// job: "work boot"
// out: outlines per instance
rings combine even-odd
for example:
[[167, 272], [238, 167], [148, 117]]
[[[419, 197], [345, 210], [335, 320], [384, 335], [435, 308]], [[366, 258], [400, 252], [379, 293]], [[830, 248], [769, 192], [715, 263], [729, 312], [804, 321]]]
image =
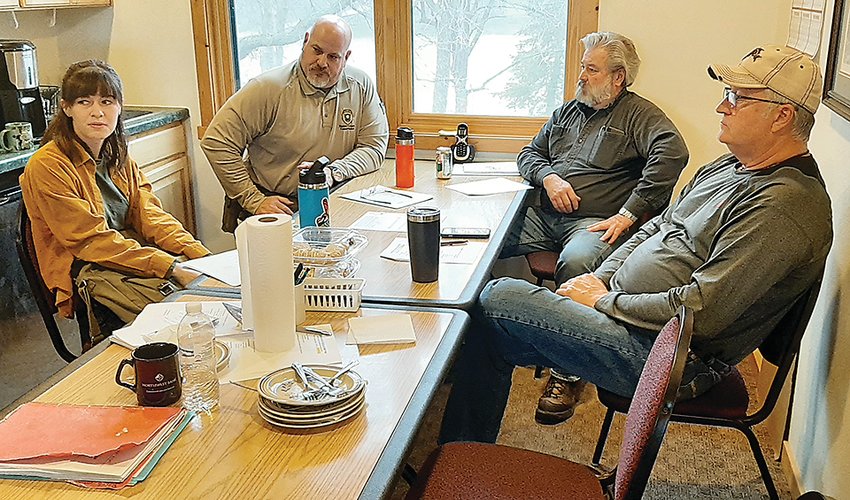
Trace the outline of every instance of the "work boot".
[[555, 425], [566, 421], [573, 415], [575, 408], [578, 404], [586, 382], [580, 379], [569, 381], [551, 373], [543, 393], [539, 399], [535, 417], [536, 422], [546, 425]]

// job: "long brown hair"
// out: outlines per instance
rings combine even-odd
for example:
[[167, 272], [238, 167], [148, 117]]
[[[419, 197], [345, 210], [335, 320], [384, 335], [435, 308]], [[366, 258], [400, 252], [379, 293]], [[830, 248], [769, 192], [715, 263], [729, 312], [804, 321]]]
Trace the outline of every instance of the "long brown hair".
[[[72, 105], [78, 97], [97, 95], [113, 97], [123, 109], [123, 88], [121, 80], [116, 71], [106, 62], [98, 60], [87, 60], [72, 64], [64, 74], [61, 85], [61, 98], [65, 106]], [[76, 158], [78, 152], [74, 144], [76, 141], [88, 151], [87, 147], [74, 131], [72, 119], [60, 110], [51, 121], [41, 141], [41, 146], [52, 140], [63, 153], [73, 161], [81, 161], [83, 158]], [[119, 115], [116, 128], [104, 142], [100, 154], [108, 169], [123, 167], [127, 162], [127, 141], [123, 121]], [[95, 153], [89, 151], [93, 158]]]

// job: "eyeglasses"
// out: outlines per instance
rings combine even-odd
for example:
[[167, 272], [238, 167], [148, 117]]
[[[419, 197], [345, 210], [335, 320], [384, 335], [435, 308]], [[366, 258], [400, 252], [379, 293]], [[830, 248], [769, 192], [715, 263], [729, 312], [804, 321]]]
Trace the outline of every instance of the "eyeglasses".
[[745, 100], [778, 104], [788, 104], [783, 102], [740, 95], [738, 94], [730, 88], [726, 87], [728, 88], [724, 88], [723, 101], [727, 101], [731, 108], [737, 108], [738, 100]]

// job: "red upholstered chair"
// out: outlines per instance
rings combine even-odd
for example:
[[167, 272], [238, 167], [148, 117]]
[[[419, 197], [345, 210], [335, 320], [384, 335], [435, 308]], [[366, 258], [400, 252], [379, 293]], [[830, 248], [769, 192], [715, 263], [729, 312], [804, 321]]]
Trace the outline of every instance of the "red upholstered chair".
[[[764, 359], [778, 367], [763, 403], [756, 411], [748, 414], [749, 395], [743, 379], [737, 369], [707, 392], [699, 397], [677, 403], [671, 421], [739, 429], [747, 438], [770, 499], [779, 498], [753, 427], [767, 418], [775, 406], [799, 350], [801, 341], [816, 302], [821, 283], [820, 278], [797, 299], [792, 307], [762, 344], [759, 349]], [[592, 462], [595, 466], [599, 464], [615, 412], [625, 412], [629, 407], [630, 401], [600, 388], [597, 392], [600, 401], [607, 409]]]
[[[60, 330], [54, 316], [58, 311], [55, 302], [55, 295], [47, 287], [42, 279], [33, 241], [31, 225], [25, 206], [21, 202], [19, 214], [19, 223], [16, 244], [19, 259], [54, 348], [62, 359], [70, 363], [77, 357], [66, 346]], [[73, 300], [81, 341], [81, 351], [84, 352], [92, 347], [92, 340], [90, 336], [88, 314], [85, 305], [75, 291]]]
[[663, 328], [651, 350], [636, 389], [634, 402], [629, 409], [623, 442], [616, 473], [599, 476], [593, 468], [560, 458], [531, 451], [493, 444], [464, 442], [450, 443], [435, 450], [427, 460], [408, 494], [406, 499], [521, 499], [542, 498], [601, 499], [606, 498], [603, 492], [613, 486], [616, 500], [641, 498], [665, 433], [682, 375], [692, 332], [692, 320], [690, 312], [683, 309]]

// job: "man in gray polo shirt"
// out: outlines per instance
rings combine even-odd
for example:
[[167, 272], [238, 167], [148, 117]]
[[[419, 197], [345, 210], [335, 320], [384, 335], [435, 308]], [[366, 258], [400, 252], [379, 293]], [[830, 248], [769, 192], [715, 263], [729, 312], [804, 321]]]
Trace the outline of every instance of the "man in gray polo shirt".
[[330, 182], [337, 182], [377, 170], [385, 156], [388, 139], [388, 125], [385, 111], [374, 84], [364, 72], [346, 65], [352, 36], [350, 26], [338, 16], [322, 16], [305, 35], [300, 60], [267, 72], [251, 80], [229, 99], [215, 115], [200, 145], [226, 193], [222, 230], [233, 232], [240, 216], [268, 213], [291, 213], [295, 210], [299, 168], [309, 167], [318, 157], [325, 156], [333, 160], [326, 174]]
[[745, 55], [739, 66], [710, 65], [709, 76], [727, 85], [715, 110], [721, 115], [719, 139], [730, 152], [702, 167], [672, 205], [644, 225], [593, 272], [568, 280], [554, 293], [521, 280], [505, 279], [490, 282], [480, 294], [480, 313], [469, 330], [456, 364], [453, 388], [446, 406], [440, 440], [495, 441], [508, 397], [513, 366], [544, 364], [560, 367], [620, 396], [631, 397], [650, 349], [660, 329], [683, 304], [693, 311], [694, 332], [678, 398], [694, 397], [707, 391], [763, 342], [799, 296], [814, 284], [823, 271], [832, 240], [832, 207], [816, 162], [806, 147], [821, 95], [822, 82], [818, 66], [807, 55], [783, 46], [762, 45]]
[[[688, 151], [679, 131], [663, 112], [651, 102], [628, 90], [637, 75], [640, 62], [633, 43], [627, 37], [611, 32], [588, 33], [582, 40], [585, 50], [575, 98], [558, 108], [530, 144], [524, 147], [518, 157], [518, 169], [531, 184], [542, 187], [541, 206], [528, 206], [524, 217], [513, 229], [500, 256], [509, 257], [545, 250], [561, 253], [555, 271], [556, 286], [577, 275], [592, 271], [625, 239], [636, 220], [647, 214], [655, 214], [668, 205], [673, 188], [688, 159]], [[549, 379], [534, 416], [539, 423], [556, 424], [569, 418], [584, 386], [577, 378], [551, 370]]]

